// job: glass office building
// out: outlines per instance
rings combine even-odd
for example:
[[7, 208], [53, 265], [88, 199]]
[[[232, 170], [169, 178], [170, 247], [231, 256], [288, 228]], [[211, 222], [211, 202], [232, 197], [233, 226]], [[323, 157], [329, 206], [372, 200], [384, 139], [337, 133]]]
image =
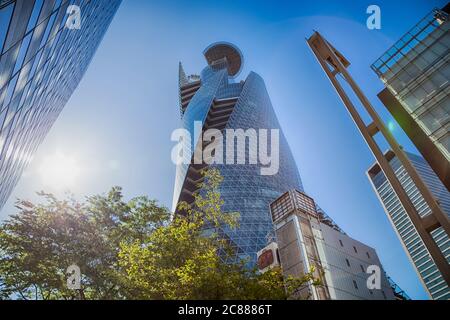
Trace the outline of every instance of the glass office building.
[[[423, 284], [430, 295], [434, 299], [441, 299], [445, 300], [450, 299], [450, 289], [443, 278], [430, 256], [424, 244], [408, 216], [402, 206], [398, 198], [380, 168], [376, 163], [368, 172], [369, 178], [396, 232], [400, 239], [407, 254], [414, 266]], [[428, 164], [422, 157], [409, 153], [406, 154], [430, 190], [436, 198], [443, 211], [450, 215], [450, 194]], [[431, 211], [416, 187], [396, 156], [392, 151], [388, 151], [385, 156], [389, 161], [401, 183], [415, 207], [421, 217], [428, 215]], [[441, 250], [446, 259], [450, 264], [450, 240], [442, 227], [431, 232], [432, 237]]]
[[[194, 122], [198, 120], [201, 124], [201, 130], [212, 129], [223, 131], [227, 129], [280, 129], [279, 125], [263, 80], [260, 76], [252, 71], [244, 81], [234, 81], [242, 67], [243, 57], [240, 51], [234, 45], [227, 43], [214, 43], [203, 52], [209, 65], [198, 75], [186, 76], [181, 63], [179, 74], [181, 116], [183, 127], [191, 132], [192, 142], [189, 147], [192, 151], [198, 144], [198, 137], [194, 136]], [[227, 212], [239, 212], [241, 217], [239, 229], [233, 230], [221, 230], [224, 237], [230, 240], [236, 251], [236, 259], [248, 258], [252, 263], [256, 263], [256, 253], [268, 244], [268, 238], [273, 231], [269, 208], [270, 203], [286, 191], [292, 189], [302, 190], [301, 180], [295, 162], [285, 138], [280, 130], [279, 141], [279, 171], [274, 175], [261, 175], [261, 164], [249, 164], [249, 144], [246, 145], [246, 164], [196, 164], [191, 161], [193, 151], [185, 154], [186, 160], [177, 167], [174, 191], [173, 210], [180, 201], [193, 202], [193, 192], [198, 191], [198, 183], [201, 179], [200, 170], [208, 166], [218, 168], [224, 178], [220, 191], [225, 203], [222, 209]], [[235, 156], [240, 151], [235, 144]]]
[[[33, 155], [77, 86], [87, 68], [121, 1], [113, 0], [0, 0], [0, 209], [5, 203]], [[80, 8], [79, 15], [73, 6]], [[79, 29], [76, 21], [81, 21]]]
[[440, 10], [434, 10], [421, 20], [371, 66], [387, 87], [379, 95], [381, 100], [413, 142], [444, 184], [450, 191], [450, 87], [449, 83], [450, 75], [450, 25], [448, 13], [450, 5]]

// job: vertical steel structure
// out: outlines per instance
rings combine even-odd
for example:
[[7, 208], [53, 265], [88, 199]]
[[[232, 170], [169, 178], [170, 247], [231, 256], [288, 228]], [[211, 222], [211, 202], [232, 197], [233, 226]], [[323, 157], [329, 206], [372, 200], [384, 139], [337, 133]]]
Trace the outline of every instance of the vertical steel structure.
[[[307, 42], [344, 104], [369, 147], [390, 184], [395, 192], [430, 254], [440, 272], [448, 285], [450, 285], [450, 266], [430, 233], [441, 226], [449, 236], [450, 234], [450, 223], [448, 215], [444, 213], [435, 199], [404, 152], [362, 91], [346, 69], [350, 64], [341, 53], [336, 50], [320, 33], [316, 32], [307, 40]], [[419, 190], [431, 211], [429, 215], [421, 217], [414, 206], [382, 151], [374, 138], [377, 133], [381, 133], [387, 141], [392, 149]], [[337, 78], [339, 74], [349, 85], [373, 121], [367, 126]]]

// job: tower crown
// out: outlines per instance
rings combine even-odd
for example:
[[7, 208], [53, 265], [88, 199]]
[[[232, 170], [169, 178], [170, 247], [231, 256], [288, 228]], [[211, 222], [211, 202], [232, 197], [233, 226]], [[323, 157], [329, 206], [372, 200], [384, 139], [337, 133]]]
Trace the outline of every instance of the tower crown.
[[243, 62], [243, 56], [241, 51], [234, 45], [230, 43], [224, 42], [217, 42], [212, 44], [205, 49], [203, 53], [207, 61], [210, 66], [214, 65], [215, 62], [221, 60], [225, 58], [228, 64], [228, 73], [230, 77], [236, 77], [240, 72], [242, 68]]

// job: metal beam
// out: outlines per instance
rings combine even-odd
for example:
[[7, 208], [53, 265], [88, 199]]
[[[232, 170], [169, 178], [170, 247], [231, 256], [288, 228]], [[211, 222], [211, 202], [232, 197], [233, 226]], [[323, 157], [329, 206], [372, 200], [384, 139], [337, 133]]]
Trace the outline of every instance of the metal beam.
[[[344, 56], [326, 41], [319, 33], [315, 32], [307, 41], [307, 42], [341, 99], [373, 154], [391, 186], [397, 195], [406, 212], [424, 243], [430, 255], [446, 282], [450, 287], [450, 267], [445, 257], [432, 237], [430, 233], [441, 226], [450, 237], [450, 223], [448, 215], [443, 211], [394, 137], [384, 124], [382, 120], [369, 101], [347, 70], [349, 63]], [[416, 186], [431, 210], [430, 214], [423, 218], [419, 214], [383, 153], [374, 138], [376, 133], [381, 133], [385, 138]], [[367, 126], [337, 78], [339, 74], [344, 78], [368, 113], [372, 122]]]

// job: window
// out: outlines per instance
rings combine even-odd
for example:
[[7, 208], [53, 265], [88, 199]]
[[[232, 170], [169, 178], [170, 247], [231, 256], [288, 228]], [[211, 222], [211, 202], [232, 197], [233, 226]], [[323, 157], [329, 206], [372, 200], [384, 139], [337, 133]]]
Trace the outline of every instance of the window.
[[369, 260], [370, 259], [371, 259], [369, 252], [366, 252], [366, 254]]
[[344, 246], [342, 240], [339, 240], [339, 242], [342, 248]]
[[438, 140], [441, 145], [449, 152], [450, 152], [450, 135], [447, 135], [443, 137]]
[[414, 93], [415, 92], [410, 92], [406, 95], [405, 95], [403, 99], [404, 103], [403, 105], [411, 112], [414, 112], [417, 108], [419, 104], [419, 100]]
[[356, 281], [354, 280], [353, 279], [353, 284], [355, 289], [358, 289], [358, 286]]
[[56, 0], [54, 5], [54, 9], [56, 9], [60, 7], [62, 0]]
[[41, 38], [41, 43], [40, 48], [41, 48], [46, 45], [47, 42], [50, 34], [50, 32], [53, 26], [56, 16], [57, 12], [55, 12], [49, 19], [47, 24], [42, 40]]
[[384, 299], [386, 300], [387, 298], [385, 293], [383, 289], [382, 291], [381, 291]]
[[41, 56], [43, 52], [42, 48], [35, 57], [34, 60], [32, 67], [29, 73], [29, 78], [27, 79], [32, 79], [34, 76], [40, 60]]
[[353, 247], [355, 253], [358, 253], [357, 249], [354, 245]]
[[17, 71], [18, 71], [22, 68], [25, 57], [29, 46], [32, 34], [30, 33], [22, 40], [20, 49], [17, 57], [15, 66], [12, 74], [15, 75]]
[[1, 53], [7, 33], [12, 15], [14, 6], [14, 3], [11, 4], [1, 9], [0, 10], [0, 53]]
[[428, 112], [423, 115], [420, 116], [420, 121], [423, 125], [425, 127], [425, 131], [429, 134], [432, 134], [435, 130], [439, 128], [439, 122], [433, 116], [430, 112]]
[[347, 266], [350, 267], [350, 263], [348, 259], [345, 259], [346, 261]]
[[360, 265], [362, 272], [365, 273], [365, 269], [364, 269], [363, 265]]
[[26, 34], [27, 33], [35, 27], [43, 4], [43, 0], [37, 0], [34, 5], [32, 13], [29, 19], [28, 25], [26, 30]]
[[429, 63], [427, 64], [432, 64], [438, 57], [438, 55], [432, 50], [427, 49], [427, 50], [422, 53], [422, 56], [425, 61]]
[[450, 118], [450, 106], [446, 98], [444, 101], [419, 117], [420, 123], [421, 121], [426, 131], [430, 134], [437, 130], [448, 122]]
[[12, 99], [16, 84], [18, 80], [18, 75], [17, 75], [12, 79], [11, 79], [8, 85], [6, 93], [6, 96], [3, 103], [3, 107], [9, 106], [8, 105], [11, 100]]

